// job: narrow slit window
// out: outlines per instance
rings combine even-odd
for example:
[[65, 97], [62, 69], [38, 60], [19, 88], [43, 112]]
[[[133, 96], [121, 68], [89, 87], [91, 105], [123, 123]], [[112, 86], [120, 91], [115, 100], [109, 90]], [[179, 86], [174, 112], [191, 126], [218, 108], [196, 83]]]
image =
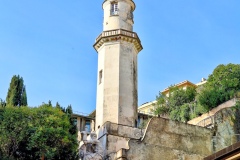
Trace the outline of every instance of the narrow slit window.
[[113, 3], [112, 2], [111, 7], [110, 15], [118, 15], [118, 3]]
[[102, 70], [100, 70], [99, 73], [99, 84], [103, 83], [102, 82]]

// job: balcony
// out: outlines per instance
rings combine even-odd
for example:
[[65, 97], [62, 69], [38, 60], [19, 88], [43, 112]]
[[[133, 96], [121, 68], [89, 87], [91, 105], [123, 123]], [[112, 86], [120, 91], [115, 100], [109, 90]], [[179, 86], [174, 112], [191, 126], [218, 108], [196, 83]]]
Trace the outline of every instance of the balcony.
[[139, 53], [143, 48], [141, 44], [141, 42], [137, 34], [137, 33], [122, 29], [117, 29], [115, 30], [103, 31], [96, 39], [94, 46], [95, 49], [97, 50], [99, 48], [104, 44], [102, 43], [113, 41], [118, 41], [120, 40], [129, 42], [134, 44]]
[[139, 39], [137, 34], [134, 32], [129, 31], [121, 29], [116, 29], [118, 30], [111, 30], [102, 32], [98, 37], [97, 37], [95, 42], [97, 42], [103, 37], [108, 37], [118, 35], [122, 35], [130, 37]]

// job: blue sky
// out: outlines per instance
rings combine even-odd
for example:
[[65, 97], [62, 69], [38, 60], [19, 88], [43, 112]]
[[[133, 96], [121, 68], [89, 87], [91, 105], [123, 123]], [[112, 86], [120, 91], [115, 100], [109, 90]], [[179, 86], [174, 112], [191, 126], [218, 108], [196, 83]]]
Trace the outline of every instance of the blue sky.
[[[103, 19], [102, 4], [103, 0], [92, 1], [74, 0], [6, 0], [0, 0], [0, 98], [5, 99], [12, 75], [18, 74], [23, 77], [27, 89], [28, 103], [31, 106], [38, 106], [50, 99], [54, 105], [57, 101], [64, 107], [71, 104], [74, 111], [89, 113], [95, 109], [96, 98], [97, 60], [97, 53], [92, 47], [96, 37], [102, 32], [102, 23]], [[154, 100], [159, 91], [173, 84], [186, 80], [196, 83], [200, 81], [202, 77], [207, 78], [218, 64], [236, 63], [240, 64], [240, 0], [153, 0], [149, 1], [135, 0], [136, 5], [136, 9], [134, 13], [134, 31], [138, 33], [144, 49], [138, 54], [138, 87], [139, 105], [146, 102]]]

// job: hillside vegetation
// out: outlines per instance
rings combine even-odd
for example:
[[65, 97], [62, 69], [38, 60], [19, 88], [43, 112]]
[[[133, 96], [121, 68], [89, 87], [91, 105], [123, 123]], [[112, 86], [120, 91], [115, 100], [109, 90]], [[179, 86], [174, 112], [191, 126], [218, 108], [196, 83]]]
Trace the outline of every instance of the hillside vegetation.
[[167, 97], [160, 92], [156, 99], [157, 101], [157, 107], [154, 111], [155, 115], [166, 116], [173, 120], [185, 122], [189, 121], [189, 120], [201, 115], [216, 107], [220, 104], [229, 100], [235, 97], [240, 97], [240, 64], [230, 64], [224, 65], [222, 64], [217, 66], [214, 70], [209, 76], [206, 83], [202, 86], [196, 89], [192, 87], [188, 87], [186, 90], [180, 89], [174, 86], [169, 86], [169, 97]]

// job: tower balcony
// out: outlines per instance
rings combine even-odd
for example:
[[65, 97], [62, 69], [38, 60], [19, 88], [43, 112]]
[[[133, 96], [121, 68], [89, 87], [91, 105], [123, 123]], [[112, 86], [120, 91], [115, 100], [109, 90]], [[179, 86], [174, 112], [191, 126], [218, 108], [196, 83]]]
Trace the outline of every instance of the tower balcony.
[[134, 44], [135, 47], [138, 52], [140, 52], [143, 48], [141, 44], [141, 42], [137, 34], [137, 33], [122, 29], [115, 29], [117, 30], [112, 30], [104, 31], [96, 38], [95, 43], [93, 46], [95, 48], [96, 52], [104, 43], [118, 41], [126, 41]]

